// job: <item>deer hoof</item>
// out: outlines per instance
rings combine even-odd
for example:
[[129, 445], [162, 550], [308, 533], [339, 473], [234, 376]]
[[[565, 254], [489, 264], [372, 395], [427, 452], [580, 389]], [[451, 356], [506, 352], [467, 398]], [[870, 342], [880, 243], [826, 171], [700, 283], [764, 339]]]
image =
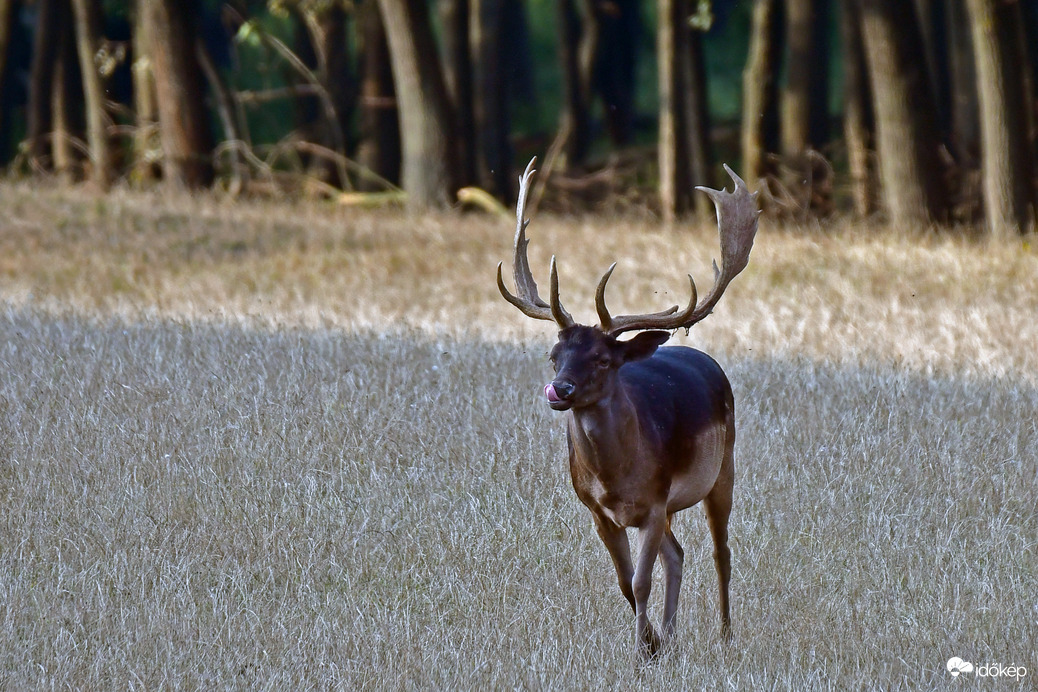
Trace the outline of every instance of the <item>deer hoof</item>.
[[643, 631], [640, 639], [639, 646], [640, 651], [643, 661], [650, 662], [657, 659], [663, 646], [663, 641], [654, 628], [650, 624], [647, 629]]

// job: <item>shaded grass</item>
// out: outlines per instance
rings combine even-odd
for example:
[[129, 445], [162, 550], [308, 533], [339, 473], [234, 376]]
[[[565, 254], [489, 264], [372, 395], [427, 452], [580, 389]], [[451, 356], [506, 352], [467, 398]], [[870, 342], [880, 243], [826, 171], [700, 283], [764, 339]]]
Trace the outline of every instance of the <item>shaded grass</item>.
[[572, 496], [565, 468], [563, 430], [537, 397], [547, 341], [519, 347], [480, 340], [290, 328], [261, 329], [182, 322], [91, 321], [17, 310], [0, 317], [0, 465], [3, 513], [0, 535], [0, 666], [9, 687], [139, 687], [618, 688], [725, 684], [739, 689], [943, 687], [948, 657], [1032, 666], [1037, 633], [1035, 535], [1038, 389], [1002, 378], [919, 375], [907, 370], [728, 356], [722, 360], [736, 386], [739, 426], [737, 500], [732, 522], [734, 647], [726, 653], [717, 642], [716, 587], [705, 523], [696, 509], [684, 513], [676, 530], [687, 551], [678, 640], [658, 666], [636, 666], [631, 617], [587, 513]]

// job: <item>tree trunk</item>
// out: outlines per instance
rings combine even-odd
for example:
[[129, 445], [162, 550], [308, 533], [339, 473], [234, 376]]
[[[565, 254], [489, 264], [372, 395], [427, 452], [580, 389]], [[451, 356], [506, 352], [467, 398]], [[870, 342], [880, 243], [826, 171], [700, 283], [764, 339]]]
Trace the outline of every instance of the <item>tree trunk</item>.
[[81, 140], [83, 134], [82, 115], [79, 107], [83, 101], [81, 70], [78, 61], [73, 27], [68, 23], [59, 28], [58, 44], [53, 72], [51, 105], [52, 119], [51, 147], [53, 167], [56, 173], [67, 182], [73, 182], [77, 176], [76, 168], [81, 162], [81, 158], [74, 144], [74, 140]]
[[975, 168], [979, 165], [980, 147], [979, 109], [977, 91], [977, 81], [969, 18], [963, 3], [953, 2], [948, 5], [946, 16], [949, 45], [949, 121], [951, 150], [962, 167]]
[[[9, 50], [12, 24], [16, 16], [17, 0], [0, 0], [0, 102], [5, 101], [6, 67]], [[0, 138], [0, 163], [4, 162], [7, 142], [5, 138]], [[4, 132], [3, 109], [0, 107], [0, 132]]]
[[[286, 5], [288, 16], [293, 20], [291, 46], [281, 42], [270, 42], [276, 51], [280, 48], [288, 64], [283, 73], [286, 84], [294, 88], [303, 88], [310, 93], [300, 94], [291, 100], [294, 128], [293, 137], [304, 143], [325, 144], [322, 134], [322, 95], [318, 93], [319, 88], [317, 48], [306, 18], [308, 5], [298, 2]], [[315, 156], [312, 149], [298, 150], [298, 161], [304, 170], [311, 171], [321, 180], [322, 159]]]
[[[659, 141], [660, 195], [663, 218], [669, 224], [679, 215], [689, 211], [696, 211], [698, 199], [693, 193], [693, 184], [709, 183], [709, 123], [707, 114], [705, 72], [699, 33], [688, 25], [690, 10], [687, 0], [658, 0], [659, 31], [657, 40], [660, 108]], [[707, 214], [710, 207], [708, 202], [699, 204], [698, 210]]]
[[561, 0], [557, 3], [560, 55], [562, 70], [564, 100], [561, 129], [566, 139], [567, 165], [580, 165], [585, 161], [591, 145], [591, 92], [594, 63], [599, 34], [595, 16], [590, 7], [591, 0]]
[[360, 101], [360, 142], [357, 153], [358, 163], [377, 177], [361, 176], [358, 185], [361, 190], [374, 190], [383, 189], [382, 181], [395, 185], [400, 183], [401, 151], [399, 112], [395, 94], [388, 46], [379, 8], [371, 3], [362, 3], [358, 9], [361, 40], [360, 53], [361, 96]]
[[1027, 64], [1019, 31], [1022, 20], [1018, 4], [993, 0], [968, 0], [967, 5], [971, 25], [979, 91], [983, 187], [983, 196], [987, 231], [993, 237], [1004, 239], [1012, 238], [1026, 231], [1031, 221], [1032, 191], [1031, 149], [1030, 130], [1025, 111], [1027, 91], [1022, 72]]
[[106, 111], [104, 79], [95, 59], [101, 44], [103, 21], [100, 0], [71, 0], [76, 20], [76, 43], [80, 66], [86, 112], [87, 135], [91, 161], [90, 180], [104, 191], [109, 188], [115, 175], [113, 146], [108, 135], [108, 116]]
[[[683, 96], [683, 114], [685, 145], [688, 156], [689, 176], [691, 185], [712, 185], [711, 175], [710, 126], [707, 98], [707, 79], [701, 32], [689, 26], [684, 19], [687, 15], [688, 5], [679, 29], [684, 34], [679, 56], [681, 75], [680, 89]], [[709, 217], [713, 210], [713, 204], [705, 195], [695, 194], [690, 190], [690, 209], [703, 218]]]
[[145, 18], [146, 13], [142, 5], [146, 0], [137, 0], [134, 16], [132, 76], [133, 81], [135, 127], [133, 137], [133, 164], [132, 181], [140, 183], [154, 181], [158, 176], [157, 157], [153, 154], [161, 148], [158, 142], [158, 117], [153, 69], [149, 54], [152, 41], [149, 31], [150, 24]]
[[687, 144], [685, 132], [682, 85], [679, 51], [684, 43], [682, 39], [685, 29], [683, 25], [684, 10], [684, 0], [658, 0], [658, 21], [657, 52], [660, 108], [659, 113], [659, 140], [658, 147], [661, 211], [665, 224], [673, 223], [679, 215], [688, 209], [690, 204], [689, 193], [690, 187]]
[[470, 49], [470, 15], [472, 8], [469, 0], [439, 0], [438, 5], [444, 40], [444, 72], [446, 84], [458, 125], [460, 154], [459, 159], [459, 185], [477, 184], [478, 176], [478, 148], [474, 138], [476, 130], [473, 89], [474, 85], [472, 53]]
[[70, 0], [39, 0], [37, 20], [34, 36], [27, 113], [27, 133], [30, 167], [37, 170], [49, 170], [52, 163], [48, 155], [51, 150], [49, 139], [53, 128], [53, 118], [52, 114], [54, 73], [62, 28], [72, 26]]
[[457, 185], [457, 137], [431, 27], [426, 3], [406, 0], [378, 0], [387, 36], [399, 110], [403, 151], [402, 174], [403, 186], [408, 196], [408, 206], [415, 210], [448, 206], [454, 202]]
[[826, 3], [819, 0], [786, 0], [787, 83], [782, 95], [781, 134], [783, 156], [792, 161], [800, 161], [808, 148], [820, 149], [827, 137], [827, 72], [828, 58], [826, 48], [827, 18]]
[[813, 208], [830, 209], [829, 189], [824, 180], [829, 168], [820, 163], [817, 153], [828, 141], [828, 2], [820, 0], [786, 0], [787, 83], [781, 101], [781, 146], [783, 162], [783, 185], [799, 202], [798, 214], [804, 218]]
[[912, 4], [896, 0], [857, 0], [862, 19], [862, 37], [873, 96], [883, 197], [892, 221], [899, 225], [926, 225], [944, 218], [947, 195], [944, 188], [935, 110], [926, 72], [925, 57], [920, 53], [921, 39]]
[[[614, 0], [610, 3], [596, 3], [596, 19], [599, 33], [594, 75], [596, 90], [601, 96], [606, 130], [614, 146], [622, 147], [631, 143], [634, 135], [636, 74], [638, 50], [642, 27], [639, 0]], [[701, 50], [696, 48], [696, 54], [692, 56], [693, 71], [699, 70], [697, 66], [701, 62]]]
[[958, 2], [948, 3], [941, 0], [915, 0], [914, 3], [922, 37], [928, 77], [934, 97], [938, 125], [942, 140], [947, 139], [950, 114], [948, 45], [946, 11], [946, 5], [960, 4]]
[[767, 158], [767, 153], [776, 151], [777, 105], [776, 75], [780, 42], [778, 28], [780, 24], [778, 13], [777, 0], [755, 0], [753, 8], [749, 52], [742, 79], [743, 102], [741, 132], [741, 151], [743, 175], [751, 184], [774, 172]]
[[163, 176], [168, 184], [191, 189], [207, 187], [212, 183], [212, 145], [208, 112], [205, 106], [204, 81], [195, 51], [196, 19], [201, 11], [197, 0], [144, 0], [142, 5], [152, 42], [149, 53], [155, 80], [163, 156]]
[[852, 197], [855, 213], [862, 217], [870, 215], [875, 208], [875, 189], [870, 156], [873, 144], [873, 123], [870, 95], [861, 36], [861, 24], [857, 6], [853, 0], [842, 0], [840, 25], [843, 53], [844, 81], [844, 109], [843, 122]]
[[509, 139], [510, 128], [507, 96], [508, 76], [505, 68], [506, 32], [510, 30], [505, 23], [505, 4], [510, 0], [473, 0], [470, 15], [470, 43], [473, 60], [473, 99], [477, 138], [479, 183], [482, 187], [496, 197], [508, 201], [513, 194], [511, 153]]

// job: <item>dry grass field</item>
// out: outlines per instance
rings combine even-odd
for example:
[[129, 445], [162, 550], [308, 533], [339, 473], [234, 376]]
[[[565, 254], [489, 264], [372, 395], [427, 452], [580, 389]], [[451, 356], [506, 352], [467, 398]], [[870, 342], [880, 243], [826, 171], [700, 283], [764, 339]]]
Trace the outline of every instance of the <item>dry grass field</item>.
[[[656, 665], [638, 665], [631, 616], [590, 519], [569, 486], [562, 419], [539, 400], [553, 329], [523, 317], [496, 295], [495, 262], [509, 258], [513, 221], [477, 215], [419, 217], [320, 206], [117, 193], [100, 200], [81, 192], [5, 184], [0, 193], [0, 689], [152, 689], [1034, 689], [1038, 663], [1038, 253], [1031, 245], [995, 246], [941, 236], [841, 227], [790, 230], [763, 226], [749, 266], [708, 320], [674, 341], [704, 348], [722, 363], [735, 386], [738, 425], [736, 502], [731, 527], [734, 644], [720, 646], [711, 544], [699, 508], [681, 514], [675, 530], [687, 550], [678, 637]], [[645, 311], [682, 301], [689, 270], [706, 286], [717, 238], [709, 227], [662, 229], [646, 218], [572, 219], [541, 214], [530, 225], [534, 271], [542, 278], [550, 252], [559, 254], [564, 300], [578, 318], [591, 319], [594, 283], [613, 258], [622, 260], [609, 289], [615, 311]], [[953, 655], [980, 665], [1026, 666], [1027, 677], [950, 676], [944, 665]]]

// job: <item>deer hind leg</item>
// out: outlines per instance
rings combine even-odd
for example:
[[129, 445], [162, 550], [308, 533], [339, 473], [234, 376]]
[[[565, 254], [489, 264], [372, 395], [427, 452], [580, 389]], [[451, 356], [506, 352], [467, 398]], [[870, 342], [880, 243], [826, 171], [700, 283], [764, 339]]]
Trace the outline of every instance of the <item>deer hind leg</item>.
[[732, 484], [733, 455], [729, 446], [719, 479], [704, 501], [707, 521], [714, 542], [714, 559], [719, 582], [719, 602], [721, 618], [721, 632], [723, 641], [731, 641], [731, 632], [729, 598], [729, 587], [731, 572], [730, 551], [728, 545], [728, 525], [732, 504], [733, 482]]
[[607, 549], [613, 562], [617, 575], [621, 591], [630, 604], [632, 609], [636, 611], [635, 599], [633, 589], [634, 567], [632, 561], [629, 541], [626, 531], [608, 519], [593, 512], [594, 519], [599, 536]]
[[669, 638], [675, 631], [677, 609], [681, 584], [684, 553], [682, 548], [674, 536], [671, 529], [671, 521], [673, 514], [667, 517], [666, 528], [660, 548], [660, 557], [663, 567], [665, 582], [665, 600], [663, 620], [663, 633], [665, 638]]
[[652, 571], [660, 551], [667, 527], [667, 517], [663, 510], [653, 513], [639, 529], [639, 549], [633, 582], [633, 589], [635, 601], [636, 625], [636, 635], [642, 655], [647, 659], [655, 658], [663, 642], [648, 619], [648, 602], [651, 590]]

